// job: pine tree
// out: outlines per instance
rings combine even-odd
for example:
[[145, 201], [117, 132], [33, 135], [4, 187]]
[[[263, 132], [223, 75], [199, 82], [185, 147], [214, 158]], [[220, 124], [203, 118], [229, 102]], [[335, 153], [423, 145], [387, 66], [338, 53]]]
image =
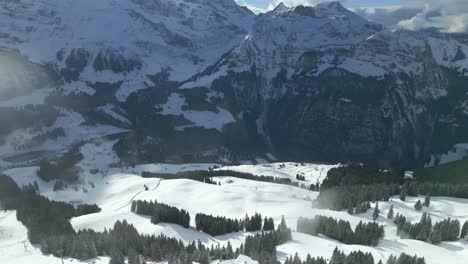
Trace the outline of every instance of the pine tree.
[[442, 240], [442, 236], [441, 232], [437, 227], [432, 233], [430, 239], [432, 244], [439, 244]]
[[112, 248], [110, 254], [110, 263], [108, 264], [124, 264], [123, 258], [121, 252], [116, 248]]
[[394, 256], [392, 255], [388, 258], [387, 263], [388, 264], [397, 264], [397, 258]]
[[42, 253], [47, 254], [51, 253], [50, 252], [50, 249], [48, 244], [46, 240], [44, 239], [43, 239], [40, 244], [40, 248], [42, 252]]
[[97, 257], [98, 255], [98, 253], [96, 247], [95, 242], [91, 240], [88, 244], [89, 244], [88, 247], [88, 254], [90, 259], [93, 259]]
[[210, 262], [209, 256], [207, 252], [205, 251], [201, 253], [200, 260], [200, 264], [209, 264]]
[[132, 248], [131, 247], [128, 251], [128, 264], [139, 264], [138, 261], [138, 256], [136, 250]]
[[402, 188], [400, 192], [400, 200], [402, 201], [406, 201], [406, 199], [407, 193], [406, 188]]
[[227, 249], [226, 247], [227, 255], [227, 259], [232, 259], [234, 258], [234, 254], [232, 246], [230, 242], [228, 240]]
[[421, 211], [422, 209], [422, 205], [420, 200], [418, 200], [414, 206], [414, 207], [417, 211]]
[[329, 263], [332, 264], [345, 264], [346, 262], [346, 257], [344, 253], [338, 250], [338, 248], [336, 247], [333, 252], [332, 256]]
[[425, 200], [423, 204], [425, 207], [429, 207], [430, 203], [430, 195], [428, 192], [425, 197]]
[[377, 202], [374, 209], [373, 215], [373, 219], [374, 221], [377, 220], [378, 216], [379, 218], [379, 213], [380, 211], [378, 206], [378, 202]]
[[465, 221], [465, 222], [462, 227], [461, 232], [460, 238], [462, 239], [467, 238], [468, 234], [468, 221]]
[[389, 219], [393, 219], [394, 215], [394, 212], [393, 205], [391, 205], [390, 209], [387, 215], [388, 220]]
[[354, 208], [351, 203], [348, 207], [347, 212], [348, 214], [353, 215], [354, 213]]

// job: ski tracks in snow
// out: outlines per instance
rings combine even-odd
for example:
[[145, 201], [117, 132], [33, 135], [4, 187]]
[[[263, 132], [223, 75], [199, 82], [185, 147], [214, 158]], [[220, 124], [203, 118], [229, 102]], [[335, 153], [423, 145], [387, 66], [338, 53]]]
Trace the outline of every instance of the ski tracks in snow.
[[[141, 191], [137, 193], [130, 199], [128, 203], [123, 206], [116, 209], [113, 211], [118, 211], [128, 206], [134, 201], [136, 197], [137, 197], [142, 193], [147, 191], [145, 190], [143, 191]], [[152, 191], [156, 191], [160, 184], [163, 179], [159, 179], [159, 180], [155, 187], [150, 190]]]

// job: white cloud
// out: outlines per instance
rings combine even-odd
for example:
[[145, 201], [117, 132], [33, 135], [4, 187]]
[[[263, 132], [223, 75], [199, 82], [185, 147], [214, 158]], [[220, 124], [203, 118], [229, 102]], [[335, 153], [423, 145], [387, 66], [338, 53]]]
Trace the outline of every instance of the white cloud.
[[436, 27], [448, 32], [464, 32], [468, 31], [468, 0], [412, 0], [407, 3], [407, 7], [422, 7], [421, 11], [413, 17], [405, 20], [400, 21], [397, 25], [400, 27], [414, 30], [426, 27]]
[[422, 8], [414, 7], [392, 6], [385, 7], [371, 7], [355, 8], [351, 9], [359, 15], [371, 21], [384, 25], [388, 27], [392, 27], [396, 26], [399, 22], [411, 19], [412, 18], [422, 11]]
[[468, 32], [468, 0], [405, 0], [401, 6], [385, 7], [379, 7], [375, 8], [371, 7], [357, 8], [353, 10], [369, 20], [391, 27], [397, 27], [412, 30], [431, 27], [439, 28], [443, 31], [448, 32]]

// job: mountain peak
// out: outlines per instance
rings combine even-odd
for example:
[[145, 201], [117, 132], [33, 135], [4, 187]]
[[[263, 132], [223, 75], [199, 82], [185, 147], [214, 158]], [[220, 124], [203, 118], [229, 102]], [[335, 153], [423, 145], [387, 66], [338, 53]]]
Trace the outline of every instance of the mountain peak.
[[276, 14], [281, 14], [287, 12], [291, 10], [291, 8], [289, 8], [282, 2], [281, 2], [277, 5], [278, 6], [274, 8], [272, 12]]
[[325, 2], [322, 2], [316, 5], [316, 7], [320, 7], [329, 9], [333, 9], [337, 10], [342, 9], [340, 10], [345, 9], [343, 5], [342, 5], [340, 1], [329, 1]]
[[317, 14], [320, 14], [324, 16], [333, 16], [348, 15], [354, 12], [352, 12], [344, 7], [339, 1], [332, 1], [330, 2], [324, 2], [317, 5], [314, 8]]

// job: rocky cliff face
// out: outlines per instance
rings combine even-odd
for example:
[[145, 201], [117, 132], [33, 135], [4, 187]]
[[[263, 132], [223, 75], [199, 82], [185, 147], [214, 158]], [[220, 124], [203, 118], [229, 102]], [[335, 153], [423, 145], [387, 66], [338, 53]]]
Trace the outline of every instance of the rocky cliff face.
[[[10, 22], [0, 30], [0, 45], [29, 63], [41, 77], [27, 84], [37, 84], [37, 90], [25, 89], [17, 106], [29, 104], [47, 114], [45, 120], [32, 127], [22, 123], [3, 130], [4, 144], [0, 149], [3, 164], [10, 165], [18, 160], [18, 154], [36, 153], [32, 161], [57, 153], [93, 138], [111, 135], [117, 140], [114, 149], [124, 162], [172, 161], [196, 161], [238, 162], [259, 157], [302, 160], [343, 161], [356, 160], [408, 167], [424, 164], [433, 156], [448, 151], [454, 144], [468, 141], [468, 58], [468, 46], [463, 35], [449, 35], [430, 30], [416, 32], [390, 31], [377, 24], [367, 21], [335, 2], [309, 7], [288, 8], [281, 4], [273, 11], [258, 16], [228, 0], [205, 1], [198, 0], [147, 1], [143, 0], [85, 1], [3, 1], [0, 20]], [[1, 98], [2, 115], [32, 116], [13, 106], [12, 94]], [[7, 140], [19, 136], [38, 143], [21, 144], [22, 140]]]

